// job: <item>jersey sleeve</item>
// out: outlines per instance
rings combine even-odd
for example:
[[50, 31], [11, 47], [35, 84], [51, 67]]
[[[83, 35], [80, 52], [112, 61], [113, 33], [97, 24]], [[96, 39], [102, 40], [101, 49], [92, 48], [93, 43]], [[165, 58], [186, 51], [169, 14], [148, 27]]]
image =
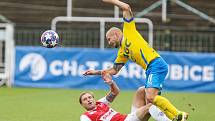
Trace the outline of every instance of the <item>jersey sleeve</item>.
[[80, 117], [80, 121], [93, 121], [86, 116], [86, 115], [81, 115]]
[[109, 102], [106, 98], [106, 96], [102, 98], [98, 100], [98, 101], [108, 105], [112, 102]]

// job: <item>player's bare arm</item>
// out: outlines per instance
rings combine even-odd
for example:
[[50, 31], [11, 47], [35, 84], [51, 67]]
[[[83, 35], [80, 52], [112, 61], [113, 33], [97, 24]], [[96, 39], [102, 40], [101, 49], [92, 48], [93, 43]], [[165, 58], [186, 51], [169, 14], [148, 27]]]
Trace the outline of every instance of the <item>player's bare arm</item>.
[[87, 76], [88, 75], [101, 75], [102, 70], [88, 70], [84, 72], [83, 75]]
[[118, 73], [124, 65], [125, 64], [114, 64], [112, 68], [104, 70], [88, 70], [83, 73], [83, 75], [87, 76], [88, 75], [101, 75], [103, 71], [104, 71], [110, 74], [110, 75], [114, 75]]
[[115, 72], [116, 75], [121, 69], [124, 65], [123, 63], [121, 64], [116, 64], [116, 62], [113, 66], [113, 69]]
[[113, 101], [117, 95], [118, 95], [120, 90], [119, 89], [115, 82], [113, 81], [111, 75], [105, 71], [102, 72], [102, 77], [105, 83], [109, 85], [110, 87], [110, 92], [106, 95], [106, 99], [110, 102], [114, 102]]
[[105, 71], [110, 74], [113, 75], [117, 74], [117, 71], [115, 69], [111, 68], [110, 69], [102, 70], [88, 70], [83, 73], [84, 76], [91, 75], [101, 75], [103, 71]]
[[133, 14], [129, 5], [128, 4], [118, 0], [103, 0], [103, 2], [109, 3], [117, 6], [123, 10], [123, 17], [129, 20], [129, 19], [133, 18]]
[[[109, 73], [110, 75], [116, 75], [121, 69], [125, 65], [120, 63], [120, 64], [117, 64], [115, 63], [112, 68], [106, 69], [105, 70], [92, 70], [89, 72], [93, 74], [90, 74], [90, 75], [101, 75], [102, 74], [102, 72], [106, 72], [106, 73]], [[88, 75], [89, 75], [89, 74]]]
[[112, 68], [104, 70], [106, 72], [110, 74], [111, 75], [116, 75], [121, 69], [124, 65], [125, 64], [114, 64]]

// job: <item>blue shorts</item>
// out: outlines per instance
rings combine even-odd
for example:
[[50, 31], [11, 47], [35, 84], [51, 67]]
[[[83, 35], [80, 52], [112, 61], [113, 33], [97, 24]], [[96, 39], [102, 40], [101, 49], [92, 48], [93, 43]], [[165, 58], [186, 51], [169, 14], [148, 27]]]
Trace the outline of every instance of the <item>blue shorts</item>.
[[162, 84], [168, 72], [168, 66], [166, 62], [161, 58], [163, 57], [160, 57], [155, 59], [147, 66], [146, 73], [146, 83], [145, 88], [156, 88], [160, 90], [162, 89]]

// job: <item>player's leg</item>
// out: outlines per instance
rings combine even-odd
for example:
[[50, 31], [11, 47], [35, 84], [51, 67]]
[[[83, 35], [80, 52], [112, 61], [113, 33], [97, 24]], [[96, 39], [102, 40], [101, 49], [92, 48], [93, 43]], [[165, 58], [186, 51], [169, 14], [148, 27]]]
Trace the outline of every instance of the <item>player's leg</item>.
[[[148, 97], [147, 99], [149, 103], [152, 102], [150, 103], [154, 103], [154, 99], [157, 95], [159, 92], [159, 90], [155, 88], [147, 88], [146, 91], [147, 96], [148, 94], [147, 98]], [[159, 107], [167, 116], [171, 119], [175, 118], [176, 116], [169, 112], [169, 111]], [[161, 105], [156, 105], [159, 106]]]
[[145, 87], [139, 87], [135, 93], [133, 98], [132, 105], [138, 108], [142, 106], [146, 105], [145, 98]]
[[149, 112], [151, 116], [154, 120], [159, 121], [171, 121], [161, 110], [154, 105], [153, 106], [150, 102], [149, 104], [145, 104], [147, 105], [140, 107], [141, 108], [137, 109], [136, 114], [139, 120], [142, 121], [148, 121], [148, 117], [147, 116]]
[[161, 58], [156, 58], [158, 59], [153, 60], [148, 66], [146, 70], [146, 82], [145, 86], [146, 90], [146, 102], [149, 103], [153, 103], [153, 101], [156, 95], [158, 95], [160, 91], [162, 88], [162, 83], [163, 83], [166, 76], [168, 72], [168, 67], [165, 61]]
[[160, 81], [160, 75], [156, 74], [150, 74], [148, 78], [148, 81], [151, 81], [151, 83], [147, 83], [146, 86], [146, 97], [147, 103], [152, 103], [160, 108], [168, 117], [169, 118], [172, 120], [176, 117], [179, 112], [167, 99], [161, 96], [158, 96], [159, 91], [161, 90], [158, 90], [162, 88], [161, 85], [162, 85]]
[[[178, 110], [167, 98], [157, 95], [154, 97], [153, 104], [155, 105], [161, 109], [168, 117], [170, 119], [176, 121], [186, 121], [188, 118], [188, 113]], [[147, 90], [148, 88], [147, 89], [146, 94], [147, 96], [147, 91], [152, 91], [148, 93], [150, 94], [151, 92], [155, 92], [157, 91]]]
[[[139, 87], [137, 91], [135, 92], [132, 103], [131, 113], [138, 111], [136, 110], [146, 105], [145, 98], [145, 88], [143, 87]], [[148, 121], [149, 117], [150, 119], [150, 114], [148, 113], [146, 113], [145, 116], [145, 121]]]
[[[159, 90], [163, 89], [162, 88], [162, 84], [167, 74], [168, 70], [168, 69], [163, 59], [158, 59], [152, 63], [146, 72], [146, 98], [147, 102], [150, 102], [154, 104], [158, 107], [172, 120], [176, 117], [180, 115], [181, 114], [188, 114], [186, 113], [182, 113], [178, 110], [176, 109], [174, 105], [170, 103], [171, 102], [164, 97], [160, 96], [158, 96]], [[186, 117], [188, 116], [183, 116]], [[178, 120], [180, 121], [180, 119]]]
[[[147, 104], [149, 105], [145, 106], [146, 105], [145, 98], [145, 89], [144, 87], [140, 87], [135, 93], [133, 98], [131, 114], [129, 114], [126, 121], [128, 120], [129, 121], [148, 121], [151, 115], [152, 115], [153, 118], [159, 121], [170, 121], [167, 117], [160, 109], [155, 106], [151, 104]], [[150, 110], [150, 114], [149, 112]]]
[[177, 117], [178, 114], [180, 114], [180, 112], [169, 100], [164, 97], [160, 96], [157, 95], [154, 99], [153, 104], [159, 107], [172, 121], [175, 117]]

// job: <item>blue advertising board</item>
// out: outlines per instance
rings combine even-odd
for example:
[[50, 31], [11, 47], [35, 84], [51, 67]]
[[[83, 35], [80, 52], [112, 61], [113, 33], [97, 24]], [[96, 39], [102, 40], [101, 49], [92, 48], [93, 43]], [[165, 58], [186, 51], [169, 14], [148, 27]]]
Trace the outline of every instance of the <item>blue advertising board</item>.
[[[106, 89], [107, 87], [99, 75], [91, 76], [82, 76], [83, 72], [88, 69], [105, 69], [111, 67], [116, 57], [117, 51], [116, 49], [104, 49], [104, 50], [88, 48], [54, 48], [50, 49], [41, 47], [37, 47], [17, 46], [16, 49], [16, 53], [15, 72], [13, 86], [24, 87], [54, 88], [93, 89]], [[169, 72], [167, 76], [163, 86], [164, 90], [181, 91], [204, 92], [215, 92], [215, 54], [204, 53], [172, 52], [159, 52], [164, 59], [168, 63], [169, 67]], [[132, 62], [128, 62], [121, 70], [118, 74], [114, 76], [114, 79], [121, 89], [136, 89], [141, 86], [144, 86], [145, 82], [145, 71], [139, 66]]]

